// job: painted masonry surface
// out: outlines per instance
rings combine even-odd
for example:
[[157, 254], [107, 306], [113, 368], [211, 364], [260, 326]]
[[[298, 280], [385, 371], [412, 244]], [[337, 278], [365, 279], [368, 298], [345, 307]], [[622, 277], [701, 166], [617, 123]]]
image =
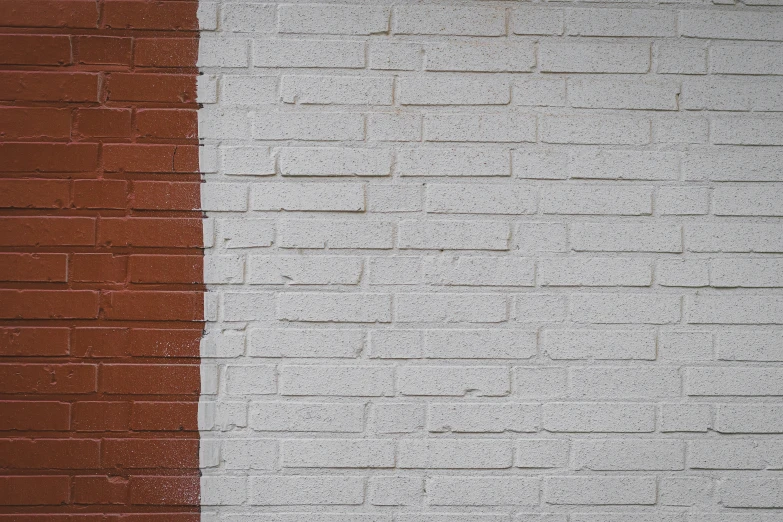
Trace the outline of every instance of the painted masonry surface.
[[175, 0], [0, 0], [0, 522], [783, 522], [783, 96], [783, 12], [775, 0], [592, 3], [465, 0], [333, 3]]

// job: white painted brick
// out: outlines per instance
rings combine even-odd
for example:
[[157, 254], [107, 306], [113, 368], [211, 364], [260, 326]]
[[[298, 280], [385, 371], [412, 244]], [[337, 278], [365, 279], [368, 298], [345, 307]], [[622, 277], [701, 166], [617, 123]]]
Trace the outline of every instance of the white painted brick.
[[578, 504], [591, 505], [651, 505], [655, 503], [657, 490], [655, 477], [615, 476], [609, 477], [565, 476], [563, 477], [548, 477], [545, 482], [544, 491], [544, 501], [549, 504], [572, 505]]
[[374, 424], [375, 428], [378, 433], [387, 433], [395, 434], [416, 432], [424, 427], [425, 407], [423, 404], [406, 403], [379, 403], [374, 408]]
[[703, 215], [708, 213], [710, 192], [709, 189], [702, 187], [659, 187], [656, 193], [655, 200], [655, 208], [663, 215]]
[[679, 286], [684, 287], [700, 287], [709, 285], [709, 261], [701, 259], [662, 259], [657, 263], [656, 272], [656, 279], [659, 285], [675, 287]]
[[262, 211], [321, 211], [332, 212], [336, 211], [361, 212], [365, 211], [364, 185], [332, 183], [327, 184], [313, 183], [266, 183], [252, 185], [250, 209]]
[[567, 228], [565, 224], [561, 223], [543, 223], [526, 223], [520, 224], [516, 231], [517, 236], [519, 239], [519, 249], [522, 254], [527, 255], [538, 252], [562, 252], [566, 251], [567, 245]]
[[367, 139], [371, 141], [420, 141], [422, 132], [422, 119], [420, 115], [409, 113], [375, 113], [369, 115], [367, 119]]
[[654, 332], [650, 331], [626, 330], [597, 330], [575, 329], [562, 330], [554, 329], [545, 329], [542, 335], [542, 353], [552, 359], [603, 359], [634, 360], [654, 360], [656, 356], [656, 342]]
[[250, 76], [224, 75], [221, 80], [220, 87], [220, 101], [221, 105], [230, 105], [255, 106], [261, 104], [271, 104], [275, 102], [277, 98], [277, 91], [278, 79], [273, 76]]
[[367, 35], [388, 32], [389, 25], [390, 8], [381, 6], [357, 5], [281, 5], [278, 10], [278, 28], [281, 33], [332, 34], [359, 35]]
[[247, 479], [244, 477], [202, 476], [200, 479], [202, 493], [200, 500], [202, 505], [207, 506], [224, 506], [241, 505], [246, 500], [247, 490]]
[[389, 77], [331, 76], [311, 76], [297, 75], [297, 76], [282, 76], [280, 91], [283, 102], [290, 103], [325, 105], [331, 104], [346, 105], [392, 105], [392, 85], [393, 79]]
[[713, 191], [713, 214], [723, 216], [783, 216], [783, 185], [777, 184], [763, 183], [765, 184], [723, 184], [716, 187]]
[[627, 44], [603, 43], [573, 43], [577, 40], [565, 42], [550, 40], [544, 40], [539, 45], [539, 67], [542, 72], [608, 73], [643, 73], [648, 72], [650, 65], [650, 48], [648, 44], [635, 43]]
[[431, 213], [454, 214], [530, 214], [536, 212], [536, 191], [528, 187], [516, 185], [498, 184], [493, 185], [483, 184], [429, 184], [427, 188], [427, 197], [426, 210]]
[[728, 510], [728, 513], [694, 513], [688, 522], [780, 522], [780, 515], [776, 513], [768, 513], [756, 511], [745, 513], [739, 513], [735, 510]]
[[763, 443], [759, 444], [751, 439], [741, 439], [734, 438], [726, 440], [709, 439], [688, 441], [688, 465], [693, 469], [717, 469], [758, 470], [763, 469], [766, 465], [761, 452], [764, 448]]
[[747, 46], [735, 45], [718, 45], [710, 48], [710, 68], [712, 73], [727, 74], [765, 75], [783, 75], [783, 59], [780, 55], [780, 46], [761, 45]]
[[[748, 78], [728, 77], [708, 77], [696, 79], [687, 79], [683, 81], [681, 107], [687, 110], [709, 109], [723, 111], [737, 110], [742, 111], [752, 110], [761, 112], [768, 111], [780, 111], [783, 106], [783, 99], [780, 95], [781, 80], [758, 79], [763, 77]], [[748, 151], [737, 151], [738, 155], [743, 153], [748, 155]]]
[[525, 78], [517, 79], [513, 85], [513, 102], [518, 105], [529, 106], [547, 106], [551, 107], [564, 106], [566, 103], [566, 83], [564, 79], [556, 78], [545, 78], [537, 77], [533, 79]]
[[235, 332], [231, 330], [215, 331], [205, 333], [200, 342], [200, 351], [201, 357], [214, 358], [234, 358], [243, 355], [245, 351], [245, 335], [241, 332]]
[[244, 259], [240, 256], [224, 256], [208, 255], [204, 257], [204, 284], [242, 284], [244, 277]]
[[226, 68], [245, 68], [249, 66], [248, 57], [248, 40], [244, 39], [230, 39], [214, 38], [205, 36], [199, 39], [197, 66], [202, 67], [214, 67], [218, 66]]
[[676, 367], [638, 368], [616, 367], [578, 367], [569, 369], [569, 387], [572, 395], [581, 397], [626, 399], [633, 398], [672, 397], [680, 395], [681, 385], [680, 375]]
[[289, 39], [272, 39], [254, 40], [253, 45], [253, 65], [257, 67], [268, 67], [272, 68], [283, 67], [334, 68], [363, 68], [365, 64], [365, 46], [363, 42], [353, 41]]
[[316, 140], [327, 141], [360, 140], [364, 138], [364, 123], [362, 115], [350, 113], [271, 113], [256, 117], [253, 127], [253, 138], [260, 140]]
[[594, 323], [637, 323], [662, 324], [678, 322], [680, 318], [680, 297], [676, 295], [664, 294], [619, 294], [602, 293], [598, 294], [581, 294], [572, 296], [570, 300], [571, 308], [571, 317], [575, 322]]
[[281, 442], [281, 462], [283, 467], [296, 468], [386, 468], [394, 466], [395, 458], [395, 446], [393, 440], [371, 439], [292, 439]]
[[219, 106], [207, 105], [198, 111], [198, 125], [200, 138], [215, 139], [246, 139], [251, 132], [252, 125], [251, 118], [251, 114], [247, 109], [225, 108]]
[[653, 121], [655, 140], [659, 143], [668, 143], [703, 144], [707, 142], [708, 138], [708, 123], [707, 119], [699, 116], [675, 114], [663, 114]]
[[398, 385], [399, 391], [402, 395], [419, 396], [464, 396], [469, 392], [476, 396], [504, 396], [508, 394], [510, 389], [509, 374], [508, 368], [504, 367], [458, 366], [407, 366], [398, 368]]
[[245, 3], [232, 3], [226, 3], [221, 6], [221, 30], [230, 32], [249, 33], [272, 33], [276, 31], [275, 22], [275, 6], [271, 4]]
[[322, 322], [391, 322], [391, 297], [386, 294], [356, 294], [334, 293], [314, 293], [281, 293], [277, 295], [277, 315], [279, 319], [287, 321]]
[[423, 350], [422, 335], [421, 331], [411, 330], [377, 330], [370, 333], [371, 347], [370, 358], [394, 359], [421, 358]]
[[404, 439], [399, 442], [398, 467], [403, 468], [460, 469], [502, 469], [511, 467], [513, 455], [510, 441], [498, 439]]
[[570, 444], [568, 440], [562, 439], [526, 439], [517, 441], [515, 449], [516, 453], [515, 463], [516, 467], [525, 468], [551, 468], [566, 467], [568, 463], [569, 449]]
[[541, 260], [538, 266], [538, 284], [544, 286], [650, 286], [652, 279], [652, 269], [649, 259], [639, 258], [551, 258]]
[[249, 485], [249, 504], [256, 506], [318, 505], [357, 505], [363, 502], [364, 496], [365, 478], [353, 476], [286, 476], [264, 475], [251, 477]]
[[710, 262], [711, 276], [711, 285], [717, 287], [779, 287], [783, 286], [783, 259], [731, 258], [733, 259], [714, 259]]
[[685, 321], [689, 323], [714, 324], [774, 324], [783, 323], [783, 296], [772, 296], [733, 294], [718, 294], [686, 296], [684, 304], [685, 316]]
[[521, 359], [534, 357], [536, 353], [536, 336], [534, 331], [508, 330], [430, 330], [424, 333], [424, 344], [423, 353], [426, 358], [440, 358], [447, 359], [452, 358]]
[[439, 75], [407, 76], [398, 79], [396, 98], [401, 105], [504, 105], [510, 103], [510, 81], [485, 75]]
[[[391, 517], [386, 515], [363, 513], [344, 513], [308, 512], [300, 512], [296, 513], [275, 513], [253, 514], [244, 514], [230, 513], [222, 516], [221, 522], [335, 522], [391, 522]], [[216, 522], [211, 519], [204, 522]]]
[[217, 10], [218, 4], [215, 2], [199, 2], [197, 13], [197, 17], [199, 22], [199, 29], [203, 31], [212, 31], [216, 30], [218, 21]]
[[218, 99], [217, 89], [218, 81], [218, 76], [203, 74], [197, 77], [197, 102], [204, 104], [212, 104], [217, 103]]
[[395, 517], [397, 522], [507, 522], [508, 516], [504, 514], [488, 514], [466, 513], [432, 513], [400, 514]]
[[571, 522], [683, 522], [684, 513], [678, 512], [670, 512], [657, 511], [648, 513], [631, 512], [627, 513], [578, 513], [571, 515]]
[[695, 10], [685, 10], [680, 12], [680, 34], [687, 37], [751, 40], [781, 40], [783, 33], [783, 16], [777, 13], [767, 13], [744, 11], [731, 12]]
[[435, 142], [533, 142], [536, 138], [536, 120], [535, 116], [513, 113], [483, 114], [464, 113], [462, 114], [426, 114], [424, 120], [425, 140]]
[[459, 322], [476, 323], [497, 323], [506, 321], [508, 317], [508, 306], [506, 296], [497, 294], [468, 294], [418, 293], [416, 294], [398, 294], [395, 299], [396, 303], [395, 320], [399, 322], [420, 322], [455, 323]]
[[227, 321], [246, 321], [262, 319], [267, 319], [273, 315], [274, 305], [274, 295], [270, 293], [250, 292], [227, 292], [223, 294], [223, 319]]
[[714, 359], [712, 335], [710, 332], [700, 331], [671, 331], [660, 333], [659, 342], [660, 356], [664, 359], [678, 361], [706, 361]]
[[735, 396], [776, 396], [783, 395], [783, 370], [776, 368], [710, 367], [701, 367], [697, 368], [687, 368], [685, 375], [686, 387], [688, 395], [701, 396], [718, 396], [722, 395]]
[[685, 243], [687, 250], [694, 252], [759, 252], [778, 253], [783, 252], [783, 230], [778, 225], [757, 223], [745, 223], [720, 221], [715, 223], [695, 224], [686, 226], [684, 230]]
[[545, 404], [543, 410], [544, 428], [549, 431], [560, 432], [607, 432], [630, 433], [646, 433], [655, 431], [655, 406], [651, 404], [629, 403], [575, 403], [555, 403]]
[[369, 59], [371, 69], [380, 70], [404, 70], [408, 71], [418, 69], [422, 62], [423, 48], [419, 45], [408, 43], [384, 42], [379, 41], [370, 43]]
[[606, 439], [604, 440], [578, 440], [573, 442], [573, 468], [579, 470], [606, 471], [667, 470], [682, 470], [685, 466], [685, 445], [682, 441], [668, 440], [628, 439]]
[[538, 405], [508, 403], [504, 404], [486, 403], [456, 404], [438, 403], [429, 405], [428, 418], [428, 431], [433, 432], [478, 433], [527, 432], [534, 432], [538, 430], [539, 424], [539, 409]]
[[210, 183], [209, 186], [204, 186], [201, 190], [201, 207], [203, 210], [216, 212], [225, 211], [246, 211], [248, 207], [248, 198], [247, 185], [243, 184], [221, 183]]
[[399, 247], [403, 249], [475, 250], [509, 250], [510, 231], [509, 227], [505, 222], [487, 221], [424, 221], [404, 220], [399, 223]]
[[717, 407], [716, 431], [720, 433], [783, 433], [783, 406], [776, 404], [761, 404], [724, 404]]
[[778, 508], [783, 507], [783, 480], [765, 477], [748, 479], [740, 478], [728, 478], [722, 481], [719, 487], [718, 497], [720, 503], [729, 508]]
[[573, 250], [578, 251], [657, 252], [670, 252], [677, 253], [682, 252], [682, 246], [681, 231], [679, 226], [666, 224], [648, 224], [576, 223], [571, 226], [571, 245]]
[[649, 119], [624, 116], [606, 116], [598, 117], [594, 116], [572, 115], [565, 116], [546, 115], [541, 119], [540, 140], [545, 143], [610, 144], [642, 145], [650, 142], [650, 124]]
[[516, 313], [515, 317], [518, 322], [553, 322], [562, 321], [565, 317], [567, 313], [567, 299], [565, 295], [543, 294], [521, 294], [516, 297], [515, 308]]
[[339, 284], [354, 285], [358, 284], [361, 277], [363, 267], [361, 258], [355, 257], [317, 256], [302, 257], [290, 256], [248, 256], [248, 284], [256, 284], [279, 285], [285, 284], [294, 285], [324, 285]]
[[422, 261], [419, 257], [375, 257], [370, 258], [369, 271], [369, 281], [371, 285], [412, 285], [419, 284], [422, 280], [421, 275], [422, 271], [421, 267]]
[[665, 403], [661, 405], [661, 421], [660, 430], [663, 432], [707, 432], [712, 426], [712, 410], [710, 404], [691, 404]]
[[552, 185], [545, 188], [541, 195], [541, 211], [546, 214], [647, 215], [652, 214], [652, 189], [648, 187], [629, 187], [608, 185], [604, 187], [587, 187], [580, 185]]
[[711, 123], [711, 142], [717, 144], [748, 145], [783, 145], [783, 123], [777, 119], [750, 117], [728, 117], [724, 118], [712, 118]]
[[370, 478], [369, 482], [368, 499], [370, 504], [380, 506], [415, 506], [419, 504], [424, 492], [424, 483], [422, 477], [410, 476], [380, 476]]
[[218, 230], [221, 241], [227, 248], [263, 247], [269, 246], [273, 243], [275, 235], [274, 221], [262, 219], [220, 219], [218, 222]]
[[567, 388], [567, 373], [565, 368], [553, 367], [514, 367], [513, 372], [515, 388], [514, 392], [518, 397], [533, 399], [552, 398], [565, 396]]
[[275, 160], [270, 154], [269, 148], [265, 147], [221, 147], [220, 152], [221, 152], [222, 172], [227, 175], [252, 176], [266, 176], [275, 175]]
[[667, 80], [655, 80], [588, 78], [579, 78], [567, 81], [568, 100], [573, 107], [588, 108], [631, 109], [678, 110], [677, 97], [680, 91], [678, 83]]
[[494, 176], [510, 176], [510, 157], [508, 151], [495, 148], [478, 148], [454, 147], [442, 148], [426, 147], [413, 149], [402, 149], [398, 151], [396, 170], [401, 176], [439, 176], [460, 177], [475, 176], [479, 177]]
[[569, 164], [568, 169], [570, 177], [588, 179], [611, 179], [632, 180], [675, 181], [678, 177], [679, 155], [675, 153], [589, 149], [572, 152], [569, 156]]
[[740, 361], [783, 361], [783, 339], [779, 330], [764, 331], [731, 329], [733, 330], [718, 332], [716, 339], [716, 347], [719, 360]]
[[320, 357], [353, 358], [359, 354], [364, 346], [364, 333], [360, 330], [337, 330], [315, 329], [311, 330], [289, 329], [272, 330], [268, 329], [252, 329], [250, 333], [248, 354], [252, 357]]
[[307, 366], [281, 366], [279, 370], [280, 374], [280, 390], [282, 395], [307, 396], [305, 395], [320, 396], [376, 397], [391, 394], [394, 387], [394, 373], [392, 367], [376, 366], [336, 366], [311, 365]]
[[275, 366], [261, 366], [257, 365], [251, 366], [246, 365], [242, 366], [236, 366], [228, 366], [225, 371], [226, 383], [226, 392], [231, 395], [263, 395], [274, 394], [277, 388], [276, 381]]
[[429, 284], [441, 286], [534, 286], [534, 265], [531, 259], [517, 258], [466, 256], [459, 257], [430, 257], [424, 258], [424, 278]]
[[535, 57], [533, 45], [529, 42], [504, 43], [490, 40], [484, 41], [455, 42], [425, 47], [425, 53], [426, 59], [425, 70], [434, 71], [465, 71], [488, 72], [528, 72], [535, 66]]
[[568, 176], [567, 166], [568, 162], [568, 155], [560, 150], [546, 149], [525, 149], [513, 151], [513, 173], [515, 177], [527, 179], [566, 179]]
[[362, 432], [364, 423], [364, 404], [336, 403], [264, 402], [257, 402], [250, 405], [250, 427], [257, 431], [288, 432], [336, 432], [341, 433]]
[[537, 506], [539, 502], [540, 479], [534, 478], [505, 476], [501, 477], [464, 477], [436, 476], [427, 479], [427, 494], [430, 505], [443, 506]]
[[514, 34], [533, 35], [559, 35], [563, 34], [564, 20], [564, 14], [562, 10], [543, 6], [520, 6], [514, 7], [511, 11], [511, 30]]
[[279, 247], [284, 248], [328, 248], [343, 249], [347, 248], [370, 249], [387, 249], [393, 247], [393, 224], [389, 222], [313, 220], [287, 220], [280, 223], [280, 232]]
[[270, 470], [274, 468], [277, 458], [276, 442], [272, 440], [254, 439], [224, 439], [221, 445], [221, 454], [222, 460], [226, 469], [239, 470]]
[[461, 35], [470, 36], [497, 36], [506, 34], [504, 9], [497, 7], [471, 7], [424, 5], [401, 5], [394, 8], [394, 33], [399, 34]]
[[280, 171], [283, 176], [366, 176], [373, 177], [390, 175], [392, 159], [390, 151], [386, 149], [375, 149], [324, 147], [313, 148], [307, 147], [282, 148], [280, 155]]
[[393, 212], [416, 212], [422, 210], [423, 206], [423, 186], [410, 184], [404, 185], [385, 185], [371, 184], [367, 189], [367, 195], [369, 210], [372, 212], [384, 213]]
[[641, 9], [607, 9], [585, 8], [570, 10], [566, 23], [568, 35], [591, 36], [640, 37], [659, 37], [676, 36], [676, 13], [663, 10]]

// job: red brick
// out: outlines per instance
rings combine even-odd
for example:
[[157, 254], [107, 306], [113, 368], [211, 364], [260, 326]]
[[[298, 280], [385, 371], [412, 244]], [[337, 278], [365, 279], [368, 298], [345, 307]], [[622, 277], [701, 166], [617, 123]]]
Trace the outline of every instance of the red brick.
[[201, 219], [195, 218], [107, 218], [101, 219], [98, 234], [98, 241], [99, 245], [116, 246], [155, 247], [202, 247], [203, 240]]
[[131, 198], [131, 208], [135, 209], [156, 210], [196, 210], [200, 208], [200, 182], [168, 182], [146, 181], [134, 181], [133, 186], [133, 192]]
[[11, 172], [82, 172], [95, 170], [97, 166], [98, 144], [23, 143], [0, 143], [0, 171]]
[[95, 365], [77, 364], [9, 364], [0, 364], [0, 393], [71, 394], [89, 393], [96, 391], [96, 377], [97, 373]]
[[132, 407], [131, 418], [131, 429], [138, 431], [198, 431], [198, 402], [135, 402]]
[[86, 327], [88, 328], [77, 328], [72, 331], [71, 337], [72, 355], [76, 357], [122, 357], [128, 355], [129, 339], [129, 330], [124, 328]]
[[107, 302], [103, 311], [106, 318], [114, 320], [185, 321], [203, 321], [203, 292], [167, 291], [114, 291], [106, 293]]
[[83, 432], [127, 431], [129, 427], [130, 413], [131, 403], [123, 402], [95, 401], [74, 402], [72, 425], [74, 431]]
[[0, 26], [21, 27], [57, 27], [80, 28], [96, 28], [99, 16], [97, 2], [92, 0], [0, 0]]
[[[198, 168], [197, 156], [198, 152], [198, 146], [179, 145], [116, 144], [106, 144], [103, 148], [103, 161], [105, 170], [109, 172], [158, 172], [162, 173], [175, 172], [196, 172]], [[193, 157], [197, 158], [194, 165]]]
[[97, 282], [120, 283], [124, 282], [126, 278], [126, 265], [127, 261], [125, 256], [116, 256], [112, 254], [73, 254], [71, 258], [70, 269], [70, 280], [74, 282]]
[[61, 356], [68, 355], [70, 331], [66, 328], [24, 327], [6, 327], [0, 329], [0, 356]]
[[0, 36], [0, 64], [27, 65], [66, 65], [71, 63], [71, 45], [69, 36], [41, 35], [6, 34]]
[[1, 216], [0, 221], [0, 246], [85, 246], [95, 244], [95, 219], [86, 217], [15, 217]]
[[110, 394], [151, 395], [185, 395], [198, 396], [200, 391], [200, 370], [198, 365], [194, 364], [185, 365], [159, 364], [106, 364], [101, 367], [100, 387], [101, 391]]
[[135, 476], [130, 478], [129, 485], [130, 503], [136, 505], [196, 506], [200, 505], [200, 481], [198, 476]]
[[130, 352], [132, 356], [141, 357], [199, 357], [200, 351], [200, 340], [202, 336], [202, 329], [132, 329], [130, 336]]
[[135, 283], [203, 283], [203, 256], [138, 255], [134, 255], [129, 258], [129, 266], [130, 282]]
[[94, 469], [100, 465], [100, 458], [99, 441], [86, 439], [39, 439], [35, 440], [25, 439], [0, 439], [0, 468], [20, 469]]
[[9, 319], [89, 319], [98, 317], [99, 293], [95, 291], [83, 290], [0, 290], [0, 318]]
[[129, 137], [131, 134], [131, 110], [127, 109], [117, 109], [96, 108], [92, 109], [80, 109], [75, 112], [74, 129], [75, 134], [83, 138], [124, 137]]
[[135, 42], [134, 63], [137, 66], [160, 67], [194, 67], [198, 58], [198, 40], [194, 38], [137, 38]]
[[4, 71], [0, 73], [0, 101], [41, 101], [64, 102], [98, 102], [99, 75], [92, 73], [60, 72], [37, 72]]
[[68, 503], [70, 499], [70, 477], [66, 476], [0, 476], [0, 505], [11, 506], [59, 505]]
[[198, 469], [198, 439], [106, 439], [102, 440], [101, 459], [103, 467], [111, 467], [135, 469]]
[[130, 65], [131, 57], [132, 39], [128, 38], [101, 36], [79, 36], [75, 39], [78, 63], [84, 64], [107, 65]]
[[0, 281], [54, 282], [65, 282], [67, 278], [67, 254], [39, 254], [17, 253], [0, 253]]
[[[121, 515], [116, 515], [117, 519], [110, 516], [109, 522], [200, 522], [202, 517], [197, 513], [181, 513], [144, 513]], [[83, 522], [81, 520], [73, 522]], [[24, 522], [29, 522], [25, 520]]]
[[165, 2], [142, 0], [110, 0], [104, 4], [104, 27], [119, 29], [147, 29], [170, 30], [198, 30], [198, 23], [196, 12], [198, 7], [196, 2], [184, 1], [180, 2], [174, 1]]
[[0, 139], [5, 140], [34, 139], [67, 139], [70, 135], [70, 125], [71, 113], [70, 109], [46, 108], [1, 107], [0, 112]]
[[[188, 103], [194, 103], [196, 99], [196, 75], [156, 74], [122, 73], [113, 73], [109, 76], [107, 92], [109, 101], [148, 102]], [[0, 99], [2, 95], [2, 80], [0, 80]]]
[[17, 431], [61, 431], [70, 429], [70, 407], [69, 403], [49, 401], [45, 402], [33, 401], [0, 401], [0, 431], [12, 430]]
[[136, 135], [141, 138], [186, 139], [193, 139], [198, 137], [198, 130], [197, 111], [184, 109], [139, 109], [136, 115]]
[[[121, 515], [113, 516], [108, 519], [106, 515], [98, 514], [56, 514], [49, 513], [45, 514], [20, 514], [8, 515], [0, 514], [0, 522], [110, 522], [126, 522], [130, 520]], [[174, 519], [162, 519], [158, 522], [173, 522]], [[191, 522], [200, 522], [196, 519]]]
[[75, 180], [73, 187], [73, 205], [77, 208], [102, 209], [123, 209], [127, 207], [127, 182], [119, 180]]
[[70, 182], [66, 180], [20, 179], [0, 179], [0, 207], [5, 208], [62, 208], [69, 206], [70, 194]]
[[125, 504], [127, 501], [127, 479], [123, 477], [99, 476], [78, 476], [74, 477], [73, 484], [74, 504], [113, 505]]

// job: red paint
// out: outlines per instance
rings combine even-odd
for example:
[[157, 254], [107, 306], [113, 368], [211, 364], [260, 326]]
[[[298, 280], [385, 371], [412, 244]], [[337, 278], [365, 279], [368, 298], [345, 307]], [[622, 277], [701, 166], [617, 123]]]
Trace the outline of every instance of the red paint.
[[191, 0], [0, 0], [0, 522], [196, 522], [199, 518], [199, 488], [197, 411], [200, 388], [199, 343], [203, 328], [203, 262], [196, 105], [197, 1]]

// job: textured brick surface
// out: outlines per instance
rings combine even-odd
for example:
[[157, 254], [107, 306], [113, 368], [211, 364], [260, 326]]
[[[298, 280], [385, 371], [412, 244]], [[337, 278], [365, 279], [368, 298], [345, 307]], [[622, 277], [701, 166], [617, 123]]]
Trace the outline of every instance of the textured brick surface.
[[[207, 336], [202, 340], [201, 455], [203, 521], [225, 522], [780, 522], [783, 505], [783, 341], [783, 122], [783, 12], [777, 0], [560, 2], [374, 0], [362, 2], [201, 0], [200, 88], [170, 78], [170, 69], [193, 50], [164, 41], [165, 59], [147, 56], [152, 42], [136, 48], [132, 60], [148, 70], [150, 89], [159, 100], [197, 97], [203, 188]], [[175, 127], [193, 131], [193, 116], [150, 108], [128, 121], [119, 113], [102, 128], [86, 112], [79, 121], [84, 133], [135, 136], [137, 146], [110, 151], [119, 160], [141, 150], [133, 168], [140, 172], [165, 164], [171, 176], [190, 161], [187, 151], [162, 147]], [[72, 230], [71, 240], [152, 244], [169, 236], [184, 248], [193, 242], [186, 223], [162, 227], [82, 222]], [[164, 178], [101, 189], [151, 211], [194, 208], [185, 188]], [[162, 256], [131, 256], [127, 269], [134, 284], [185, 283], [202, 267], [172, 270], [180, 249]], [[65, 188], [53, 184], [35, 198], [26, 198], [23, 186], [9, 186], [9, 201], [60, 209]], [[47, 124], [19, 126], [18, 137], [62, 139], [61, 115], [52, 113]], [[169, 498], [153, 488], [186, 483], [178, 477], [130, 483], [131, 498]], [[146, 410], [150, 426], [167, 426], [158, 397], [148, 397], [128, 414], [132, 426]], [[118, 100], [134, 99], [134, 77], [111, 75], [109, 93]], [[133, 20], [171, 33], [161, 6]], [[61, 260], [40, 258], [41, 277], [62, 278]], [[81, 100], [95, 95], [92, 76], [72, 77]], [[14, 257], [3, 277], [32, 277], [23, 260]], [[129, 314], [137, 297], [118, 293], [114, 311]], [[110, 57], [91, 53], [91, 60], [129, 60], [118, 40]], [[47, 401], [54, 429], [65, 414], [59, 401]], [[146, 388], [156, 377], [141, 364], [132, 370]], [[39, 167], [50, 170], [52, 156], [68, 150], [40, 150]], [[9, 156], [19, 168], [35, 163], [20, 148]], [[51, 88], [28, 96], [54, 96], [65, 77], [53, 77]], [[182, 303], [159, 301], [160, 312], [181, 313]], [[0, 83], [0, 94], [16, 91], [20, 78]], [[42, 223], [29, 223], [30, 234], [47, 241]], [[108, 259], [94, 262], [108, 272], [117, 267]], [[85, 411], [84, 430], [100, 419]], [[67, 152], [74, 169], [85, 159]], [[34, 342], [21, 336], [12, 351]], [[72, 386], [91, 386], [88, 374]], [[170, 497], [187, 504], [188, 492]], [[37, 43], [58, 50], [56, 40]]]
[[1, 0], [0, 9], [0, 251], [0, 520], [196, 522], [199, 518], [198, 405], [200, 386], [198, 342], [202, 334], [204, 278], [194, 92], [198, 43], [197, 2], [129, 0]]

